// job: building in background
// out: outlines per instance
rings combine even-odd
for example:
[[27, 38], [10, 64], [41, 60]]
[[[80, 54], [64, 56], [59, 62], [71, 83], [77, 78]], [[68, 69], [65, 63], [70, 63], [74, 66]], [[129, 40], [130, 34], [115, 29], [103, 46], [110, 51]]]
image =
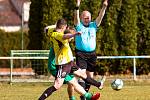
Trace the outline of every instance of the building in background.
[[30, 0], [0, 0], [0, 29], [5, 31], [7, 32], [11, 32], [18, 31], [22, 29], [28, 30], [28, 24], [29, 14], [30, 4]]

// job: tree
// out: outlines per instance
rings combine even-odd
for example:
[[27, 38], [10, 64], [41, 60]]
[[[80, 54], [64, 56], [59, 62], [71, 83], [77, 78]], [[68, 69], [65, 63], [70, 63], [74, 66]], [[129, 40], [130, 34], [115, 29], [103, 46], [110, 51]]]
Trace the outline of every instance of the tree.
[[[118, 22], [117, 20], [118, 25], [121, 25], [117, 28], [119, 28], [118, 37], [118, 42], [119, 46], [118, 49], [119, 55], [123, 56], [126, 55], [126, 56], [128, 55], [132, 56], [133, 55], [137, 55], [137, 36], [138, 30], [136, 22], [137, 24], [137, 1], [139, 0], [123, 0], [122, 3], [121, 9], [118, 16]], [[132, 70], [132, 60], [121, 60], [120, 63], [121, 68], [124, 73], [127, 69]]]
[[53, 25], [56, 24], [57, 20], [63, 17], [63, 0], [43, 0], [42, 5], [43, 17], [41, 21], [41, 26], [42, 24], [41, 28], [43, 29], [41, 32], [41, 33], [43, 37], [42, 42], [41, 40], [42, 44], [42, 49], [49, 49], [50, 44], [49, 40], [50, 42], [49, 38], [43, 30], [45, 29], [43, 28], [49, 25]]
[[[139, 29], [139, 31], [137, 37], [138, 38], [137, 41], [137, 48], [138, 46], [137, 51], [138, 55], [149, 55], [150, 53], [150, 12], [149, 14], [150, 10], [150, 1], [148, 0], [139, 0], [137, 7], [138, 7], [138, 18], [137, 25]], [[138, 62], [137, 67], [138, 71], [137, 69], [138, 74], [148, 74], [150, 71], [150, 66], [149, 59], [139, 59]]]
[[42, 4], [41, 6], [42, 2], [42, 0], [31, 0], [30, 11], [29, 26], [29, 37], [30, 41], [28, 47], [28, 49], [34, 50], [39, 49], [39, 50], [42, 49], [42, 45], [41, 41], [43, 40], [43, 37], [41, 33], [43, 29], [42, 28], [41, 22], [43, 18]]
[[[149, 0], [109, 0], [109, 4], [104, 17], [101, 24], [100, 28], [98, 28], [97, 37], [97, 47], [96, 51], [98, 56], [105, 55], [103, 56], [110, 55], [108, 56], [115, 55], [125, 56], [130, 55], [148, 55], [150, 52], [150, 31], [149, 27], [150, 23], [150, 15], [149, 11], [150, 12], [149, 8], [150, 2]], [[31, 0], [30, 12], [29, 27], [30, 28], [29, 32], [29, 36], [30, 42], [28, 48], [31, 49], [49, 49], [50, 44], [49, 42], [49, 38], [43, 31], [44, 27], [48, 25], [52, 25], [56, 23], [56, 21], [60, 18], [64, 18], [68, 21], [69, 25], [73, 25], [73, 19], [74, 13], [75, 1], [67, 0]], [[98, 70], [101, 72], [107, 71], [113, 74], [116, 73], [125, 73], [127, 69], [128, 70], [132, 71], [132, 61], [130, 60], [123, 60], [117, 59], [119, 60], [104, 60], [98, 61], [97, 65], [100, 66]], [[91, 12], [92, 16], [92, 20], [96, 19], [96, 18], [101, 7], [103, 1], [95, 0], [82, 0], [80, 8], [80, 13], [84, 10], [88, 10]], [[150, 64], [148, 60], [140, 60], [140, 63], [138, 63], [139, 70], [137, 71], [140, 73], [148, 73], [150, 70], [149, 64]], [[37, 72], [42, 68], [43, 72], [37, 74], [42, 74], [45, 72], [46, 68], [43, 64], [40, 68], [40, 69], [36, 69]], [[74, 45], [73, 47], [71, 43], [72, 48], [74, 48]]]

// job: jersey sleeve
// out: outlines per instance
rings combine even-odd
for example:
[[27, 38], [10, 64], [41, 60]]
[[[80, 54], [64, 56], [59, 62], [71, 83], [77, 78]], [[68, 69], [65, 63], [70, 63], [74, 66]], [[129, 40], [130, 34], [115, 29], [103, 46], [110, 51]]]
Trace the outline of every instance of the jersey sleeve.
[[75, 26], [75, 28], [77, 32], [81, 31], [82, 24], [81, 23], [81, 22]]
[[96, 21], [95, 21], [92, 23], [93, 27], [97, 28], [98, 27], [96, 23]]

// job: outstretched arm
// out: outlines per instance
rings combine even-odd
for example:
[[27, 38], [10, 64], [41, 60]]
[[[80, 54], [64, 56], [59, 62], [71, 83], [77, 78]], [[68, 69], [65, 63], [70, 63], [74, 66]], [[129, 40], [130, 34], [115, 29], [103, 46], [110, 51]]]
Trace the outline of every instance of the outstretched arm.
[[96, 17], [96, 21], [97, 27], [100, 25], [106, 10], [108, 4], [108, 0], [104, 0], [102, 8], [100, 11], [100, 12], [97, 18]]
[[74, 21], [74, 25], [76, 25], [80, 23], [79, 10], [79, 8], [81, 0], [77, 0], [77, 3], [75, 9]]
[[64, 39], [69, 39], [76, 36], [76, 35], [80, 35], [82, 33], [79, 32], [77, 32], [73, 34], [72, 33], [68, 33], [63, 35], [63, 39], [66, 40]]

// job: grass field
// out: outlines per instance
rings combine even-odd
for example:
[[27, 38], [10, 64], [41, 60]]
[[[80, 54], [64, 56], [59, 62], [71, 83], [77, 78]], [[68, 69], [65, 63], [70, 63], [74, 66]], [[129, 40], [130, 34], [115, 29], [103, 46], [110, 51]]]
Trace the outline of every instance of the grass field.
[[[150, 82], [146, 81], [135, 82], [133, 81], [124, 81], [124, 86], [122, 90], [118, 91], [112, 90], [110, 86], [110, 82], [112, 81], [107, 80], [105, 84], [105, 86], [103, 90], [99, 90], [95, 87], [91, 87], [90, 91], [92, 92], [90, 93], [100, 92], [101, 94], [101, 99], [99, 100], [150, 100]], [[53, 84], [49, 83], [14, 83], [11, 85], [5, 82], [1, 82], [0, 85], [0, 100], [37, 100], [38, 98], [45, 89], [51, 85]], [[61, 89], [52, 94], [47, 100], [68, 100], [68, 97], [66, 89], [67, 85], [64, 85]], [[79, 100], [79, 96], [76, 92], [75, 94], [78, 100]]]

